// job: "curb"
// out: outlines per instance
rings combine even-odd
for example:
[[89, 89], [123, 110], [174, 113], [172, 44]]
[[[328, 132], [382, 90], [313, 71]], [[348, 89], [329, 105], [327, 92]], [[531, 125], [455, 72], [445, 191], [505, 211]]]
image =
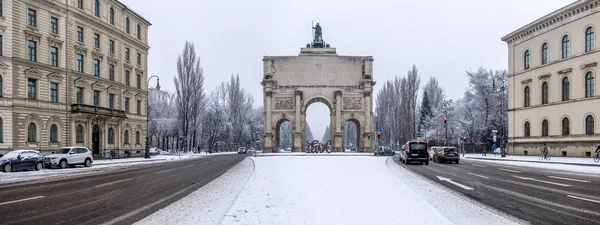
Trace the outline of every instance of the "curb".
[[[321, 153], [317, 153], [297, 154], [284, 154], [271, 153], [267, 154], [258, 154], [255, 156], [253, 155], [255, 154], [248, 155], [253, 157], [258, 157], [283, 156], [347, 156], [359, 156], [368, 157], [368, 156], [372, 157], [375, 155], [371, 154], [367, 155], [368, 154], [335, 154]], [[388, 157], [386, 156], [379, 156], [382, 157]]]
[[139, 160], [133, 161], [117, 162], [110, 162], [99, 164], [94, 164], [97, 165], [103, 165], [120, 164], [135, 163], [142, 162], [146, 162], [163, 161], [167, 159], [152, 159], [150, 160]]
[[583, 166], [600, 167], [600, 164], [594, 165], [594, 164], [574, 163], [561, 162], [541, 161], [522, 160], [504, 159], [485, 158], [469, 157], [465, 157], [465, 159], [483, 160], [498, 161], [504, 161], [523, 162], [541, 163], [544, 164], [559, 164], [568, 165]]

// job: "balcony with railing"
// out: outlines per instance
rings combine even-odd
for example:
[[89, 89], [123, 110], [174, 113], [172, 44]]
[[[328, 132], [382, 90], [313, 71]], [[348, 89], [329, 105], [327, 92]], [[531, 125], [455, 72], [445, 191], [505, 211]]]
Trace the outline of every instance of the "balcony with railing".
[[119, 118], [127, 119], [127, 116], [125, 111], [107, 108], [97, 106], [81, 104], [72, 104], [71, 107], [71, 112], [74, 113], [78, 113], [96, 115]]

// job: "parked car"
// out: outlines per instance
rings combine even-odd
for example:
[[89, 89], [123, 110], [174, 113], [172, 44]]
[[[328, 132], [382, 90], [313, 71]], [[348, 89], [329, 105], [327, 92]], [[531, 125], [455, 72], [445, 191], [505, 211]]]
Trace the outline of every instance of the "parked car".
[[246, 152], [249, 154], [255, 154], [256, 152], [257, 151], [253, 148], [251, 148]]
[[57, 166], [62, 169], [67, 168], [65, 167], [69, 166], [73, 168], [77, 165], [83, 165], [86, 167], [90, 167], [93, 161], [92, 152], [86, 147], [63, 147], [57, 152], [50, 155], [45, 156], [44, 160], [46, 168], [50, 168], [53, 166]]
[[34, 150], [15, 150], [9, 152], [1, 157], [0, 158], [0, 168], [3, 172], [7, 172], [27, 170], [41, 170], [44, 165], [43, 156], [40, 151]]
[[400, 159], [403, 163], [408, 164], [411, 162], [415, 161], [419, 161], [424, 164], [427, 165], [429, 164], [429, 155], [427, 151], [428, 149], [428, 143], [423, 141], [409, 141], [403, 146], [402, 146], [400, 155]]
[[162, 150], [158, 148], [150, 148], [149, 150], [149, 154], [152, 155], [157, 155], [161, 154]]
[[240, 147], [238, 150], [238, 154], [247, 154], [247, 149], [244, 147]]
[[374, 155], [377, 156], [377, 155], [384, 156], [394, 156], [395, 154], [395, 153], [391, 148], [383, 146], [380, 146], [374, 151]]
[[443, 162], [454, 162], [458, 164], [460, 159], [460, 154], [455, 147], [441, 147], [434, 152], [434, 157], [433, 161], [438, 163]]

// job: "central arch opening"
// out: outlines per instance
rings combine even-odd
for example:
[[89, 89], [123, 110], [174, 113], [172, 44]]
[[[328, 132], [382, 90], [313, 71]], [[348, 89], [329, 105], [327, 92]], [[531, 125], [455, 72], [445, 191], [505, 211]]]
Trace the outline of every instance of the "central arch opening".
[[344, 122], [343, 131], [343, 143], [344, 151], [349, 152], [357, 152], [362, 151], [361, 147], [362, 145], [360, 142], [360, 132], [361, 127], [359, 122], [355, 119], [349, 119]]
[[283, 119], [276, 124], [276, 131], [277, 129], [276, 136], [277, 134], [276, 141], [276, 150], [280, 152], [288, 152], [292, 150], [293, 144], [293, 138], [292, 125], [291, 121]]
[[331, 112], [330, 108], [324, 102], [318, 101], [311, 102], [307, 107], [306, 112], [306, 130], [311, 132], [311, 134], [305, 134], [308, 143], [312, 143], [313, 141], [317, 140], [321, 143], [326, 143], [333, 140], [331, 128]]

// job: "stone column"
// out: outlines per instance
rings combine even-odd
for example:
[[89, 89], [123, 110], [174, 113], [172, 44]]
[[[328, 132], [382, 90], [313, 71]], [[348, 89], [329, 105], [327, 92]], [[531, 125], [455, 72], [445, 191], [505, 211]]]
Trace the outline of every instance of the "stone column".
[[364, 133], [367, 135], [363, 135], [364, 145], [364, 151], [367, 152], [372, 152], [371, 140], [375, 138], [377, 137], [372, 137], [369, 140], [369, 136], [371, 132], [371, 121], [372, 117], [371, 112], [370, 106], [371, 108], [370, 92], [365, 92], [364, 95], [365, 116], [365, 120]]
[[342, 112], [342, 92], [338, 90], [334, 92], [335, 100], [335, 122], [333, 122], [333, 116], [332, 119], [332, 125], [335, 126], [335, 129], [331, 129], [332, 133], [334, 137], [334, 140], [332, 140], [334, 148], [334, 151], [338, 152], [342, 152], [343, 150], [343, 135], [341, 132], [342, 120], [341, 116]]
[[271, 116], [272, 116], [271, 110], [272, 92], [268, 91], [264, 94], [266, 94], [266, 116], [264, 128], [265, 132], [264, 138], [263, 149], [266, 152], [273, 152], [273, 136]]
[[302, 128], [301, 121], [301, 115], [302, 101], [303, 95], [302, 91], [295, 91], [295, 122], [293, 139], [293, 152], [302, 152], [303, 148], [303, 143], [302, 139], [304, 136], [304, 132]]

